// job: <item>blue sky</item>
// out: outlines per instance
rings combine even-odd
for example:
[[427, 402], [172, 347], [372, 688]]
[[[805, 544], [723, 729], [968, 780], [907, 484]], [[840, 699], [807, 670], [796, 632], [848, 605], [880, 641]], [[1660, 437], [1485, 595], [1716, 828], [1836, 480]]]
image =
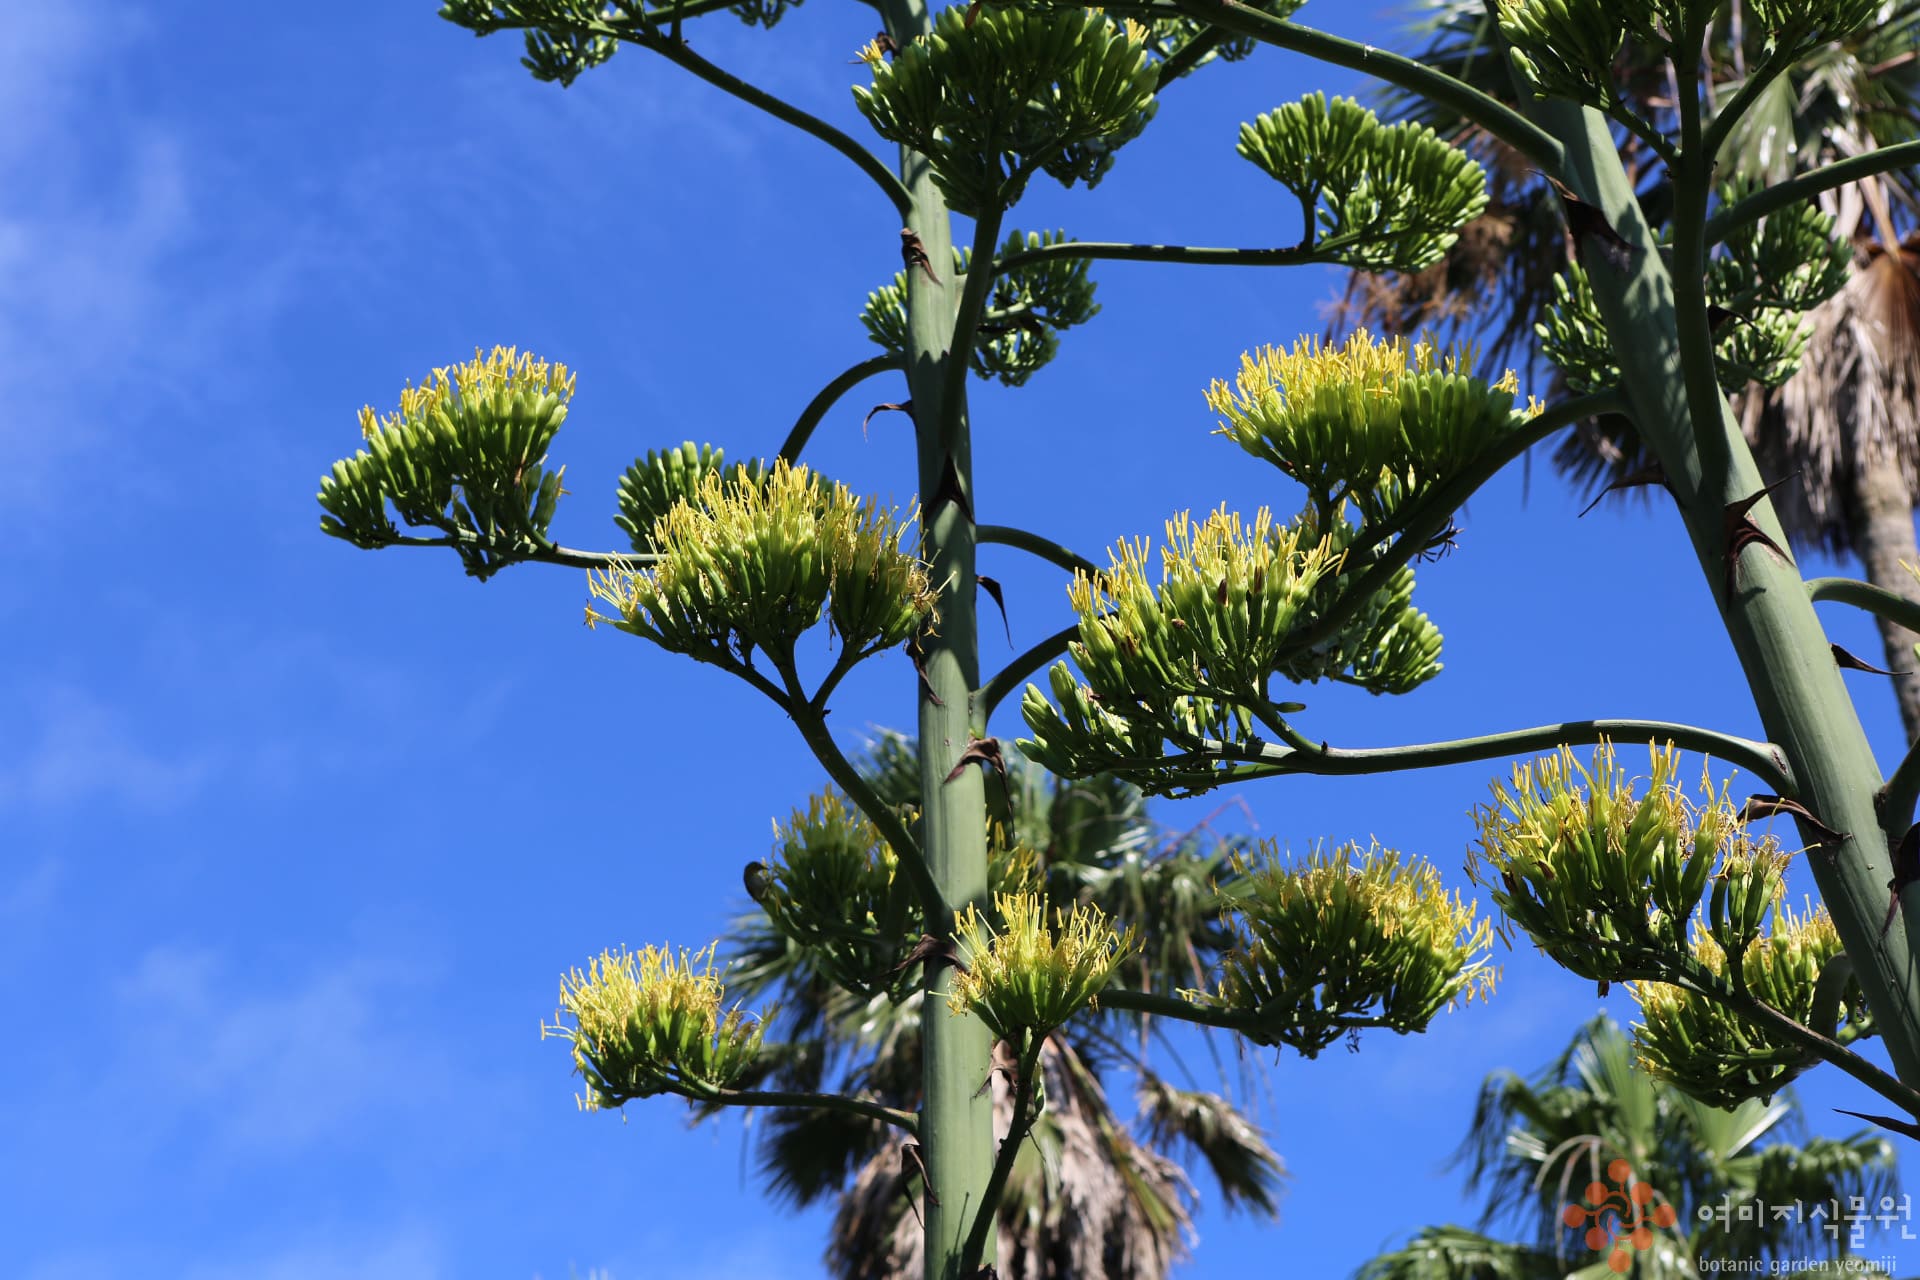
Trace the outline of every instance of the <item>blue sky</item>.
[[[518, 344], [576, 367], [580, 390], [553, 457], [569, 466], [559, 539], [613, 550], [613, 484], [635, 453], [692, 438], [764, 455], [823, 381], [872, 352], [856, 312], [899, 263], [894, 212], [840, 157], [632, 50], [566, 92], [530, 81], [510, 36], [481, 42], [434, 19], [432, 3], [56, 5], [9, 1], [0, 60], [0, 391], [8, 570], [1, 575], [0, 994], [14, 1031], [0, 1070], [0, 1273], [44, 1280], [139, 1275], [276, 1280], [607, 1274], [619, 1280], [818, 1275], [825, 1215], [790, 1213], [757, 1193], [737, 1120], [689, 1132], [676, 1102], [580, 1116], [562, 1047], [538, 1040], [562, 971], [609, 944], [704, 943], [741, 904], [739, 869], [820, 777], [795, 736], [753, 692], [615, 632], [581, 628], [582, 574], [529, 565], [477, 586], [441, 553], [363, 553], [319, 535], [313, 493], [324, 467], [356, 445], [355, 411], [480, 345]], [[1642, 504], [1573, 518], [1581, 502], [1537, 459], [1473, 500], [1458, 553], [1422, 572], [1421, 600], [1448, 637], [1444, 676], [1400, 700], [1313, 690], [1311, 731], [1353, 746], [1412, 741], [1567, 718], [1646, 715], [1757, 733], [1752, 706], [1673, 515]], [[1200, 391], [1251, 346], [1317, 330], [1331, 275], [1096, 263], [1103, 311], [1023, 393], [975, 384], [979, 519], [1027, 525], [1091, 554], [1184, 508], [1292, 506], [1286, 485], [1211, 432]], [[1255, 1053], [1260, 1115], [1294, 1172], [1278, 1225], [1228, 1217], [1207, 1197], [1189, 1277], [1343, 1273], [1417, 1226], [1471, 1214], [1443, 1168], [1487, 1071], [1539, 1066], [1597, 1006], [1593, 989], [1525, 951], [1507, 954], [1504, 990], [1416, 1039], [1374, 1038], [1313, 1063]], [[1232, 153], [1238, 122], [1311, 89], [1363, 86], [1271, 51], [1184, 81], [1095, 192], [1038, 184], [1011, 222], [1099, 239], [1269, 245], [1298, 238], [1292, 200]], [[1260, 832], [1290, 845], [1367, 836], [1431, 857], [1455, 878], [1494, 765], [1399, 777], [1270, 783], [1238, 791]], [[866, 136], [847, 90], [872, 11], [815, 0], [768, 34], [716, 15], [689, 31], [702, 54]], [[858, 417], [897, 389], [878, 381], [860, 390], [823, 426], [809, 459], [858, 488], [909, 499], [912, 453], [900, 419]], [[910, 721], [913, 672], [891, 655], [849, 680], [834, 718], [844, 736]], [[1059, 573], [990, 548], [1021, 647], [1065, 621]], [[1385, 40], [1388, 8], [1315, 0], [1303, 21]], [[1816, 1132], [1851, 1129], [1826, 1108], [1873, 1101], [1827, 1071], [1801, 1089]], [[1890, 759], [1899, 733], [1887, 690], [1855, 675], [1869, 732]], [[1877, 644], [1860, 618], [1833, 612], [1832, 637], [1867, 655]], [[1161, 813], [1191, 823], [1218, 800]], [[1920, 1247], [1885, 1244], [1910, 1269]]]

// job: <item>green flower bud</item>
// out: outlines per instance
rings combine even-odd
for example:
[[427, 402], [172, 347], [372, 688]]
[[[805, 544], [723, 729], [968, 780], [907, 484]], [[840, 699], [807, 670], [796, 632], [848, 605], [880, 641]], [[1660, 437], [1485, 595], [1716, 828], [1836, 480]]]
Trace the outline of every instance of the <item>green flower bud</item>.
[[1570, 749], [1514, 768], [1511, 788], [1495, 784], [1495, 803], [1477, 810], [1476, 879], [1485, 879], [1498, 906], [1556, 961], [1581, 976], [1604, 982], [1661, 977], [1690, 956], [1689, 924], [1727, 951], [1740, 952], [1756, 939], [1784, 893], [1785, 856], [1774, 837], [1753, 835], [1722, 784], [1717, 791], [1704, 771], [1696, 801], [1674, 782], [1679, 753], [1650, 743], [1651, 770], [1643, 794], [1616, 764], [1612, 744], [1603, 741], [1595, 750], [1591, 770], [1579, 765]]

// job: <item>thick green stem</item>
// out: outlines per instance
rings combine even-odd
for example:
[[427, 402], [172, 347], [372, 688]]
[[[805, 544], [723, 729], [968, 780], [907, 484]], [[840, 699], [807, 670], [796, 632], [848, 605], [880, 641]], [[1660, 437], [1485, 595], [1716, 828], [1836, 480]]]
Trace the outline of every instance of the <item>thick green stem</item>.
[[[1585, 237], [1589, 272], [1642, 437], [1659, 457], [1765, 728], [1789, 760], [1800, 798], [1826, 826], [1848, 837], [1807, 860], [1844, 942], [1900, 1078], [1920, 1084], [1920, 967], [1915, 964], [1920, 912], [1910, 913], [1882, 936], [1892, 864], [1875, 803], [1880, 774], [1800, 575], [1789, 561], [1761, 544], [1734, 540], [1739, 523], [1729, 512], [1761, 491], [1762, 477], [1716, 383], [1704, 293], [1708, 159], [1698, 151], [1699, 121], [1683, 119], [1683, 166], [1676, 172], [1672, 275], [1641, 212], [1601, 116], [1558, 102], [1539, 108], [1539, 119], [1566, 144], [1569, 184], [1633, 249], [1625, 267], [1605, 261], [1593, 236]], [[1786, 541], [1769, 502], [1762, 497], [1749, 511], [1755, 526], [1781, 547]], [[1683, 83], [1680, 99], [1684, 113], [1693, 87]], [[1807, 829], [1802, 836], [1818, 845], [1819, 832]]]
[[897, 355], [883, 354], [851, 366], [826, 385], [805, 407], [783, 444], [777, 456], [791, 463], [796, 462], [825, 414], [851, 389], [868, 379], [888, 370], [901, 368], [903, 363]]
[[[922, 548], [937, 595], [938, 624], [919, 639], [920, 684], [918, 726], [922, 804], [922, 846], [942, 908], [929, 916], [927, 933], [948, 937], [953, 913], [969, 905], [988, 906], [985, 785], [981, 767], [955, 768], [970, 739], [970, 695], [979, 680], [970, 432], [964, 400], [968, 347], [955, 340], [963, 286], [945, 266], [953, 261], [950, 216], [924, 156], [902, 147], [900, 169], [912, 204], [906, 220], [940, 278], [923, 271], [907, 271], [909, 389], [913, 400], [922, 513]], [[991, 1099], [979, 1089], [990, 1069], [992, 1036], [977, 1015], [923, 1017], [921, 1141], [928, 1181], [924, 1207], [926, 1280], [958, 1280], [965, 1239], [985, 1194], [994, 1158]], [[932, 15], [925, 0], [881, 0], [888, 35], [900, 46], [931, 31]], [[928, 965], [926, 1010], [942, 1011], [954, 973], [950, 965]], [[984, 299], [992, 273], [983, 269], [966, 277]], [[988, 242], [976, 262], [989, 262], [995, 246]]]
[[1015, 1047], [1016, 1073], [1009, 1130], [1002, 1142], [974, 1222], [964, 1246], [960, 1264], [962, 1277], [975, 1275], [983, 1259], [986, 1247], [993, 1237], [998, 1207], [1019, 1152], [1032, 1127], [1033, 1084], [1038, 1071], [1044, 1038], [1023, 1032], [1024, 1045]]

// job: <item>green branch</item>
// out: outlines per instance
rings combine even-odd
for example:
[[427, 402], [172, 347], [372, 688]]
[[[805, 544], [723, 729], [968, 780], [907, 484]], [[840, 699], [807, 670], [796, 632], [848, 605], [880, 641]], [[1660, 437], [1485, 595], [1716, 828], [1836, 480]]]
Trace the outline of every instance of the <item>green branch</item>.
[[[943, 447], [949, 447], [965, 412], [967, 381], [979, 323], [989, 297], [995, 274], [991, 269], [966, 272], [950, 345], [942, 396], [943, 421], [932, 424]], [[969, 264], [993, 262], [1004, 210], [996, 204], [985, 208], [975, 222], [975, 233]]]
[[1067, 653], [1069, 643], [1077, 637], [1080, 625], [1076, 622], [1042, 640], [1020, 655], [992, 677], [974, 694], [973, 707], [977, 723], [984, 726], [1007, 695], [1040, 670]]
[[1558, 430], [1590, 417], [1624, 411], [1625, 399], [1619, 392], [1598, 392], [1560, 402], [1514, 429], [1505, 440], [1476, 458], [1466, 468], [1417, 500], [1397, 526], [1365, 538], [1347, 550], [1348, 558], [1367, 553], [1387, 536], [1396, 537], [1393, 546], [1366, 568], [1352, 587], [1342, 593], [1316, 622], [1289, 641], [1280, 658], [1304, 652], [1334, 637], [1361, 608], [1436, 537], [1446, 528], [1453, 515], [1473, 494], [1509, 463]]
[[1055, 259], [1115, 260], [1239, 266], [1277, 265], [1310, 265], [1330, 261], [1317, 255], [1317, 246], [1292, 246], [1281, 248], [1226, 248], [1117, 242], [1066, 241], [1017, 252], [996, 263], [996, 273], [1004, 274], [1017, 268]]
[[683, 43], [660, 37], [648, 37], [637, 40], [705, 81], [820, 140], [849, 159], [868, 175], [889, 199], [904, 222], [911, 217], [912, 201], [896, 174], [853, 138], [826, 122], [725, 71], [696, 54]]
[[812, 705], [804, 692], [791, 654], [773, 654], [773, 659], [787, 688], [783, 702], [802, 737], [830, 777], [876, 827], [895, 852], [922, 901], [927, 932], [942, 937], [950, 933], [952, 918], [917, 840], [892, 808], [887, 806], [842, 751], [827, 728], [824, 713]]
[[1920, 800], [1920, 742], [1916, 742], [1907, 751], [1876, 797], [1876, 809], [1890, 849], [1897, 849], [1914, 818], [1916, 802]]
[[1711, 163], [1741, 119], [1772, 83], [1791, 68], [1799, 51], [1784, 45], [1775, 51], [1742, 85], [1725, 109], [1717, 112], [1711, 122], [1706, 125], [1700, 143], [1700, 153]]
[[1781, 796], [1792, 797], [1796, 790], [1790, 768], [1779, 748], [1770, 744], [1680, 723], [1629, 719], [1598, 719], [1545, 725], [1447, 741], [1380, 748], [1344, 749], [1314, 743], [1289, 727], [1284, 747], [1261, 743], [1255, 752], [1215, 744], [1212, 750], [1222, 758], [1267, 764], [1273, 774], [1361, 775], [1434, 767], [1509, 757], [1572, 745], [1593, 745], [1601, 741], [1666, 742], [1745, 768]]
[[1107, 6], [1111, 11], [1143, 19], [1178, 14], [1328, 63], [1368, 74], [1449, 109], [1521, 153], [1546, 174], [1557, 178], [1564, 177], [1565, 152], [1560, 142], [1517, 111], [1460, 80], [1412, 58], [1299, 25], [1252, 8], [1235, 0], [1173, 0], [1169, 3], [1123, 3]]
[[860, 1116], [889, 1124], [917, 1137], [920, 1130], [915, 1115], [862, 1098], [837, 1094], [769, 1091], [713, 1090], [686, 1090], [682, 1095], [704, 1105], [738, 1107], [779, 1107], [836, 1111]]
[[1823, 165], [1784, 182], [1764, 188], [1716, 212], [1705, 224], [1705, 240], [1709, 246], [1721, 243], [1734, 229], [1826, 191], [1896, 169], [1920, 165], [1920, 138]]
[[[1260, 1037], [1273, 1035], [1272, 1019], [1262, 1017], [1258, 1011], [1245, 1012], [1222, 1009], [1189, 1001], [1182, 998], [1154, 993], [1124, 989], [1110, 989], [1097, 996], [1098, 1003], [1104, 1007], [1146, 1014]], [[1328, 1022], [1344, 1031], [1353, 1031], [1391, 1026], [1380, 1018], [1341, 1017]]]
[[1809, 599], [1815, 602], [1829, 601], [1851, 605], [1912, 631], [1920, 632], [1920, 603], [1867, 582], [1839, 577], [1824, 577], [1806, 580]]
[[904, 360], [897, 354], [888, 353], [873, 357], [852, 366], [830, 382], [809, 402], [790, 431], [777, 456], [791, 463], [796, 462], [811, 436], [825, 415], [840, 398], [860, 383], [887, 370], [904, 370]]
[[1159, 66], [1156, 96], [1162, 94], [1188, 72], [1196, 68], [1226, 37], [1227, 33], [1220, 28], [1214, 27], [1196, 35], [1172, 55], [1165, 58]]
[[976, 541], [982, 544], [1006, 545], [1032, 554], [1070, 572], [1092, 575], [1100, 571], [1093, 562], [1040, 535], [1019, 528], [994, 525], [979, 525], [976, 529]]
[[1609, 118], [1622, 125], [1628, 132], [1642, 141], [1665, 163], [1670, 165], [1676, 161], [1677, 153], [1669, 139], [1648, 121], [1626, 107], [1624, 103], [1616, 99], [1608, 104], [1607, 114]]
[[1691, 960], [1684, 975], [1686, 984], [1701, 995], [1727, 1006], [1754, 1022], [1774, 1030], [1849, 1075], [1914, 1116], [1920, 1117], [1920, 1093], [1867, 1059], [1771, 1005], [1756, 998]]
[[550, 544], [545, 549], [531, 549], [477, 537], [450, 535], [437, 538], [401, 536], [385, 541], [379, 549], [389, 546], [420, 547], [464, 547], [485, 550], [511, 562], [539, 562], [592, 570], [644, 567], [658, 562], [658, 555], [642, 553], [607, 553], [582, 551]]

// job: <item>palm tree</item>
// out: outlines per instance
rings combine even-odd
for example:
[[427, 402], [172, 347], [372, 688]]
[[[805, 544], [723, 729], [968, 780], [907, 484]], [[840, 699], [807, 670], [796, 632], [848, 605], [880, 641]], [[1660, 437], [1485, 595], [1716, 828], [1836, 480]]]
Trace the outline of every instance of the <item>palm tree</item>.
[[[1069, 1276], [1084, 1280], [1161, 1280], [1185, 1251], [1197, 1193], [1177, 1157], [1199, 1157], [1228, 1205], [1274, 1215], [1285, 1168], [1260, 1131], [1226, 1096], [1177, 1088], [1156, 1070], [1149, 1051], [1161, 1032], [1138, 1018], [1095, 1010], [1048, 1038], [1040, 1058], [1045, 1106], [1014, 1168], [999, 1214], [998, 1274], [1006, 1280]], [[1110, 776], [1067, 782], [1013, 759], [993, 803], [999, 848], [1032, 850], [1051, 905], [1091, 902], [1139, 927], [1143, 945], [1126, 978], [1137, 989], [1200, 983], [1227, 936], [1215, 916], [1219, 882], [1231, 879], [1230, 842], [1204, 839], [1199, 831], [1168, 838], [1147, 818], [1141, 794]], [[728, 990], [756, 1003], [770, 995], [780, 1009], [767, 1088], [813, 1091], [829, 1085], [911, 1110], [919, 1100], [921, 993], [852, 995], [820, 973], [808, 949], [776, 931], [763, 912], [739, 920], [726, 947], [735, 957]], [[803, 1205], [839, 1196], [826, 1262], [841, 1280], [892, 1280], [922, 1272], [917, 1173], [911, 1154], [885, 1126], [836, 1111], [770, 1112], [759, 1138], [760, 1166], [775, 1194]], [[885, 802], [905, 806], [917, 802], [917, 764], [910, 739], [883, 733], [861, 769]], [[1120, 1121], [1106, 1093], [1111, 1080], [1130, 1075], [1137, 1119]], [[993, 1090], [998, 1129], [1007, 1131], [1014, 1100], [997, 1073], [981, 1084]]]
[[[1919, 600], [1920, 584], [1902, 565], [1920, 562], [1912, 511], [1920, 504], [1920, 174], [1901, 170], [1828, 192], [1821, 202], [1853, 249], [1854, 271], [1844, 290], [1810, 315], [1814, 334], [1796, 375], [1780, 388], [1751, 387], [1737, 398], [1742, 425], [1766, 474], [1796, 479], [1776, 492], [1775, 507], [1794, 546], [1858, 555], [1868, 582]], [[1414, 277], [1353, 279], [1338, 314], [1399, 330], [1428, 325], [1462, 329], [1487, 293], [1501, 296], [1488, 352], [1490, 363], [1535, 354], [1533, 323], [1570, 254], [1549, 189], [1517, 159], [1456, 121], [1421, 112], [1407, 101], [1396, 105], [1476, 150], [1489, 163], [1493, 198], [1485, 217], [1467, 229], [1449, 259]], [[1718, 158], [1723, 174], [1770, 184], [1846, 156], [1913, 138], [1920, 128], [1920, 0], [1889, 0], [1879, 20], [1848, 41], [1835, 43], [1767, 87]], [[1423, 57], [1502, 97], [1514, 96], [1503, 47], [1484, 0], [1423, 0], [1428, 44]], [[1626, 420], [1612, 417], [1577, 429], [1554, 457], [1560, 467], [1596, 488], [1647, 475], [1649, 460]], [[1714, 103], [1726, 102], [1764, 60], [1757, 33], [1744, 21], [1743, 0], [1728, 0], [1717, 22], [1706, 67]], [[1622, 53], [1616, 77], [1625, 106], [1657, 124], [1671, 123], [1675, 105], [1663, 63], [1630, 41]], [[1920, 740], [1920, 673], [1915, 634], [1883, 618], [1878, 623], [1907, 737]], [[1623, 128], [1618, 135], [1651, 226], [1665, 218], [1661, 165], [1644, 143]]]
[[[1598, 1280], [1630, 1271], [1644, 1280], [1696, 1277], [1707, 1259], [1761, 1262], [1848, 1256], [1846, 1239], [1830, 1239], [1821, 1220], [1767, 1212], [1740, 1218], [1740, 1206], [1808, 1206], [1892, 1194], [1896, 1167], [1890, 1143], [1865, 1131], [1845, 1139], [1786, 1140], [1798, 1114], [1790, 1094], [1745, 1102], [1731, 1112], [1710, 1107], [1641, 1072], [1633, 1062], [1630, 1039], [1604, 1015], [1583, 1027], [1562, 1056], [1530, 1082], [1508, 1072], [1487, 1078], [1457, 1162], [1466, 1167], [1469, 1186], [1486, 1196], [1479, 1231], [1452, 1225], [1423, 1228], [1403, 1247], [1364, 1264], [1356, 1280]], [[1626, 1212], [1602, 1226], [1603, 1237], [1585, 1238], [1596, 1220], [1584, 1211], [1601, 1200], [1590, 1183], [1625, 1194]], [[1517, 1226], [1532, 1238], [1509, 1242], [1484, 1234], [1497, 1221]], [[1616, 1241], [1612, 1226], [1631, 1226], [1634, 1219], [1645, 1223], [1645, 1234]]]

